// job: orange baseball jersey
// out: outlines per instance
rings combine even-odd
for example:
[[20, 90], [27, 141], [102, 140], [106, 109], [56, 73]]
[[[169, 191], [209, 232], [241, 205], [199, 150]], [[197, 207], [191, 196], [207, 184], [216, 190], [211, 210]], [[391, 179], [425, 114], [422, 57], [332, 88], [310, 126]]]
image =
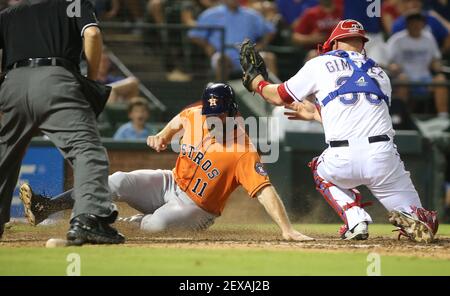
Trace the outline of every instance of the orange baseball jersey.
[[183, 123], [184, 135], [181, 141], [181, 150], [173, 173], [177, 184], [198, 206], [211, 213], [217, 215], [221, 214], [230, 195], [239, 185], [243, 186], [251, 197], [254, 197], [259, 190], [270, 184], [269, 178], [260, 159], [259, 155], [244, 130], [240, 127], [230, 134], [229, 139], [219, 142], [209, 131], [205, 123], [206, 117], [201, 115], [201, 106], [186, 108], [180, 115]]

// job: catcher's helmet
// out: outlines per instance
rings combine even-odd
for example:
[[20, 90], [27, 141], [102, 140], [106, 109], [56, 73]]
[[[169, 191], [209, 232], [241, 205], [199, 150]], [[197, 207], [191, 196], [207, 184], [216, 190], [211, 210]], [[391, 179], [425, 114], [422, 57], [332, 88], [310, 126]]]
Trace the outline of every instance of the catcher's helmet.
[[219, 115], [225, 113], [227, 113], [229, 117], [234, 117], [237, 113], [238, 106], [235, 100], [235, 95], [234, 91], [230, 85], [222, 83], [215, 83], [208, 86], [204, 91], [202, 98], [202, 115]]
[[319, 54], [323, 54], [332, 50], [333, 43], [337, 40], [343, 39], [351, 37], [360, 37], [364, 43], [368, 42], [369, 40], [366, 35], [366, 31], [361, 23], [355, 20], [350, 19], [346, 19], [339, 22], [334, 29], [331, 34], [329, 38], [323, 45], [319, 45], [318, 48]]

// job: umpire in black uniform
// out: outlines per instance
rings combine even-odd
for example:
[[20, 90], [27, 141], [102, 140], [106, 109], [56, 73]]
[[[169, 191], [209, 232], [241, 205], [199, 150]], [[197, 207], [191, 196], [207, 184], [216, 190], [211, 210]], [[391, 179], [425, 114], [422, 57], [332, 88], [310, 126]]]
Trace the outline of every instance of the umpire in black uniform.
[[58, 0], [24, 0], [0, 13], [0, 47], [3, 51], [2, 71], [7, 72], [0, 89], [0, 112], [4, 113], [0, 127], [0, 235], [10, 218], [10, 209], [13, 192], [17, 183], [22, 160], [31, 139], [39, 131], [46, 135], [59, 149], [74, 170], [75, 204], [67, 237], [70, 244], [79, 245], [87, 243], [98, 243], [115, 244], [124, 242], [124, 237], [110, 226], [117, 217], [117, 209], [112, 203], [111, 194], [107, 186], [109, 165], [107, 154], [101, 143], [96, 123], [96, 116], [102, 109], [110, 90], [95, 83], [81, 76], [79, 72], [80, 58], [83, 48], [88, 65], [88, 78], [95, 80], [102, 50], [102, 39], [92, 4], [87, 0], [76, 1]]

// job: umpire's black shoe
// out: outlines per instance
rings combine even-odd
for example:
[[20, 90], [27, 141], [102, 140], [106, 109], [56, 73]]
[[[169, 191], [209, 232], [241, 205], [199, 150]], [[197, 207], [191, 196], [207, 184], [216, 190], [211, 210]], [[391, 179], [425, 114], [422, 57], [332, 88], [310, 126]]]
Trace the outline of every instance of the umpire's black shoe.
[[72, 219], [70, 228], [67, 234], [68, 245], [79, 246], [86, 244], [121, 244], [125, 242], [125, 237], [107, 223], [104, 218], [101, 218], [94, 215], [86, 214], [82, 214]]
[[2, 223], [0, 223], [0, 241], [2, 238], [2, 236], [4, 232], [4, 224]]

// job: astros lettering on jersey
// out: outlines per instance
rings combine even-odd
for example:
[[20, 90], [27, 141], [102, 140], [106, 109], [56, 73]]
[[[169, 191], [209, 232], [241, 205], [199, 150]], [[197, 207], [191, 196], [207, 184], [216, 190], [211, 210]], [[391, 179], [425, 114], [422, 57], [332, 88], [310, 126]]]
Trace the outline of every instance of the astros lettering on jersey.
[[217, 140], [209, 131], [205, 123], [206, 117], [201, 115], [201, 106], [186, 108], [180, 115], [183, 123], [184, 135], [181, 142], [181, 150], [173, 172], [177, 184], [198, 206], [209, 212], [217, 215], [221, 214], [230, 195], [241, 184], [251, 197], [255, 197], [256, 193], [266, 186], [271, 185], [259, 155], [244, 130], [240, 127], [236, 128], [223, 143]]

